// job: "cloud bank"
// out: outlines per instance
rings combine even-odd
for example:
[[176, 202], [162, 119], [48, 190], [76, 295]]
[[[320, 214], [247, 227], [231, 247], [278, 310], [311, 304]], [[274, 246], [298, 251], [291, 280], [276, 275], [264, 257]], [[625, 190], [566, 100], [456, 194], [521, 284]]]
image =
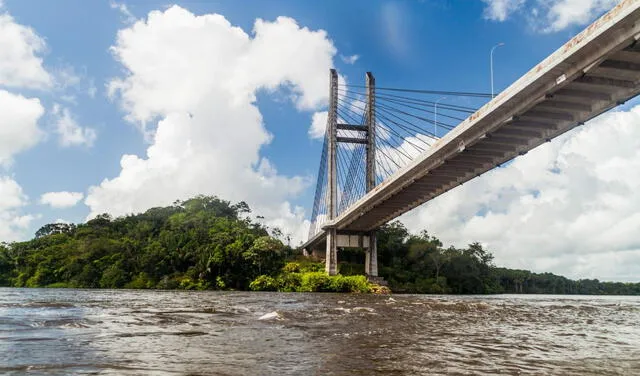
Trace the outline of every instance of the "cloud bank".
[[327, 103], [328, 69], [332, 67], [336, 49], [324, 31], [301, 27], [292, 18], [278, 17], [274, 22], [256, 19], [251, 36], [219, 14], [195, 15], [177, 5], [163, 11], [152, 11], [147, 18], [119, 31], [116, 43], [111, 49], [114, 57], [126, 70], [125, 76], [114, 78], [109, 84], [110, 94], [120, 103], [127, 119], [146, 133], [150, 143], [145, 156], [123, 155], [120, 162], [121, 171], [118, 175], [90, 188], [85, 202], [91, 209], [90, 217], [105, 211], [118, 215], [145, 210], [150, 207], [169, 204], [178, 198], [185, 198], [199, 194], [212, 194], [234, 201], [246, 200], [254, 210], [264, 216], [268, 225], [281, 227], [296, 243], [305, 237], [308, 226], [303, 208], [291, 205], [290, 201], [310, 185], [310, 178], [303, 176], [285, 176], [259, 151], [274, 138], [267, 129], [255, 101], [257, 90], [284, 91], [299, 111], [314, 111]]

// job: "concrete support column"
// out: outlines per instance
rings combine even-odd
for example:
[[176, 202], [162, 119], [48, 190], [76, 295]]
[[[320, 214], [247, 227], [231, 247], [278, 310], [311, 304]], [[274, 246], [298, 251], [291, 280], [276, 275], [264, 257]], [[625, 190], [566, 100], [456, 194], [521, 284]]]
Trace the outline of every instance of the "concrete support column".
[[366, 123], [367, 131], [366, 160], [366, 191], [369, 192], [376, 186], [376, 164], [375, 160], [376, 152], [376, 148], [375, 139], [376, 135], [375, 102], [375, 79], [371, 72], [366, 72], [366, 79], [367, 101]]
[[376, 232], [375, 231], [371, 231], [369, 235], [370, 239], [369, 240], [369, 246], [366, 251], [365, 268], [365, 275], [372, 277], [377, 277], [378, 275], [377, 249], [377, 245]]
[[[337, 122], [338, 78], [336, 69], [330, 69], [330, 98], [327, 129], [328, 135], [328, 156], [327, 160], [329, 193], [328, 211], [327, 212], [329, 221], [333, 220], [337, 215], [337, 202], [338, 198], [337, 193]], [[327, 230], [325, 269], [329, 275], [337, 275], [337, 228], [331, 228]]]
[[326, 247], [325, 270], [329, 275], [337, 275], [337, 230], [334, 228], [327, 229]]

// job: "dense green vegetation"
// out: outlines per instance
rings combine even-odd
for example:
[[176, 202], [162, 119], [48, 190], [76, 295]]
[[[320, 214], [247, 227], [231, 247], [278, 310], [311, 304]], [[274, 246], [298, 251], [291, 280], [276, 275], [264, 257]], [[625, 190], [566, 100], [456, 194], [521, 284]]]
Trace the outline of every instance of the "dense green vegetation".
[[0, 250], [0, 283], [5, 285], [33, 287], [40, 286], [119, 288], [249, 289], [249, 285], [258, 275], [271, 273], [281, 268], [286, 257], [290, 257], [293, 251], [279, 240], [269, 235], [268, 229], [243, 217], [251, 211], [244, 202], [234, 205], [214, 197], [201, 196], [183, 202], [179, 201], [168, 207], [148, 209], [145, 213], [113, 219], [104, 213], [82, 225], [49, 224], [40, 229], [33, 240], [5, 245]]
[[[640, 283], [602, 282], [595, 279], [572, 280], [549, 273], [534, 273], [524, 270], [515, 270], [493, 266], [493, 256], [478, 243], [473, 243], [463, 250], [452, 247], [444, 248], [440, 241], [425, 231], [418, 235], [411, 235], [401, 223], [396, 221], [385, 226], [378, 232], [378, 258], [381, 276], [388, 280], [391, 289], [395, 292], [473, 294], [514, 293], [577, 294], [599, 294], [640, 295]], [[351, 261], [356, 261], [359, 255], [355, 253], [350, 253]], [[351, 264], [351, 269], [355, 269], [355, 264]]]
[[[364, 278], [364, 254], [362, 250], [340, 250], [340, 275], [329, 277], [323, 271], [323, 264], [302, 257], [300, 252], [283, 243], [281, 232], [248, 219], [249, 207], [243, 202], [232, 204], [214, 197], [200, 196], [165, 207], [148, 209], [145, 213], [113, 219], [107, 214], [100, 215], [84, 224], [76, 225], [56, 223], [43, 226], [32, 240], [0, 245], [0, 286], [32, 287], [143, 288], [179, 289], [226, 289], [249, 290], [367, 292], [376, 288]], [[395, 292], [479, 294], [484, 293], [627, 294], [640, 294], [640, 284], [611, 283], [594, 280], [574, 281], [548, 273], [540, 274], [494, 267], [492, 255], [476, 242], [463, 249], [445, 248], [439, 240], [425, 232], [412, 236], [400, 222], [393, 222], [379, 230], [378, 241], [380, 272]]]

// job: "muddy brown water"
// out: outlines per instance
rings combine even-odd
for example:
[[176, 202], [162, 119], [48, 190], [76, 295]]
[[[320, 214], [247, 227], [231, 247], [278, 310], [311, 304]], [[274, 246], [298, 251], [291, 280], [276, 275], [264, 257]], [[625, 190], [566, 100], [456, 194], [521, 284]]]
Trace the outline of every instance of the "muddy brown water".
[[13, 375], [320, 375], [495, 375], [640, 375], [640, 297], [550, 296], [546, 295], [456, 296], [401, 295], [387, 296], [331, 294], [46, 289], [22, 289], [0, 288], [0, 374]]

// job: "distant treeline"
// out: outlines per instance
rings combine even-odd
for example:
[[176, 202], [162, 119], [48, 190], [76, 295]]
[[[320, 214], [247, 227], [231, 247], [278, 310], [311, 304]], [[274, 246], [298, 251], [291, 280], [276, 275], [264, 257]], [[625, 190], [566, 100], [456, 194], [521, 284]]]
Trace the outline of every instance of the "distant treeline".
[[[0, 244], [0, 286], [29, 287], [202, 289], [308, 291], [342, 291], [365, 292], [372, 289], [360, 275], [364, 272], [364, 254], [362, 250], [340, 250], [340, 276], [328, 278], [321, 272], [322, 265], [302, 257], [301, 252], [282, 242], [282, 232], [249, 219], [250, 208], [243, 202], [235, 204], [211, 196], [199, 196], [185, 201], [176, 201], [172, 206], [148, 209], [145, 213], [117, 218], [102, 214], [84, 224], [77, 225], [60, 223], [48, 224], [38, 230], [33, 240]], [[611, 283], [594, 280], [574, 281], [548, 273], [540, 274], [494, 267], [492, 255], [476, 242], [463, 249], [444, 248], [439, 240], [426, 233], [412, 236], [400, 222], [394, 222], [379, 229], [378, 240], [380, 272], [394, 292], [470, 294], [503, 293], [602, 294], [640, 294], [640, 284]]]
[[[524, 270], [516, 270], [493, 266], [493, 256], [478, 243], [473, 243], [463, 250], [452, 247], [444, 248], [439, 240], [424, 231], [418, 235], [411, 235], [401, 223], [397, 221], [384, 226], [378, 233], [378, 260], [380, 265], [380, 274], [387, 280], [393, 292], [469, 294], [530, 293], [539, 294], [583, 294], [640, 295], [640, 283], [602, 282], [595, 279], [572, 280], [550, 273], [534, 273]], [[342, 259], [350, 258], [350, 269], [357, 270], [361, 256], [358, 252], [343, 253]]]

